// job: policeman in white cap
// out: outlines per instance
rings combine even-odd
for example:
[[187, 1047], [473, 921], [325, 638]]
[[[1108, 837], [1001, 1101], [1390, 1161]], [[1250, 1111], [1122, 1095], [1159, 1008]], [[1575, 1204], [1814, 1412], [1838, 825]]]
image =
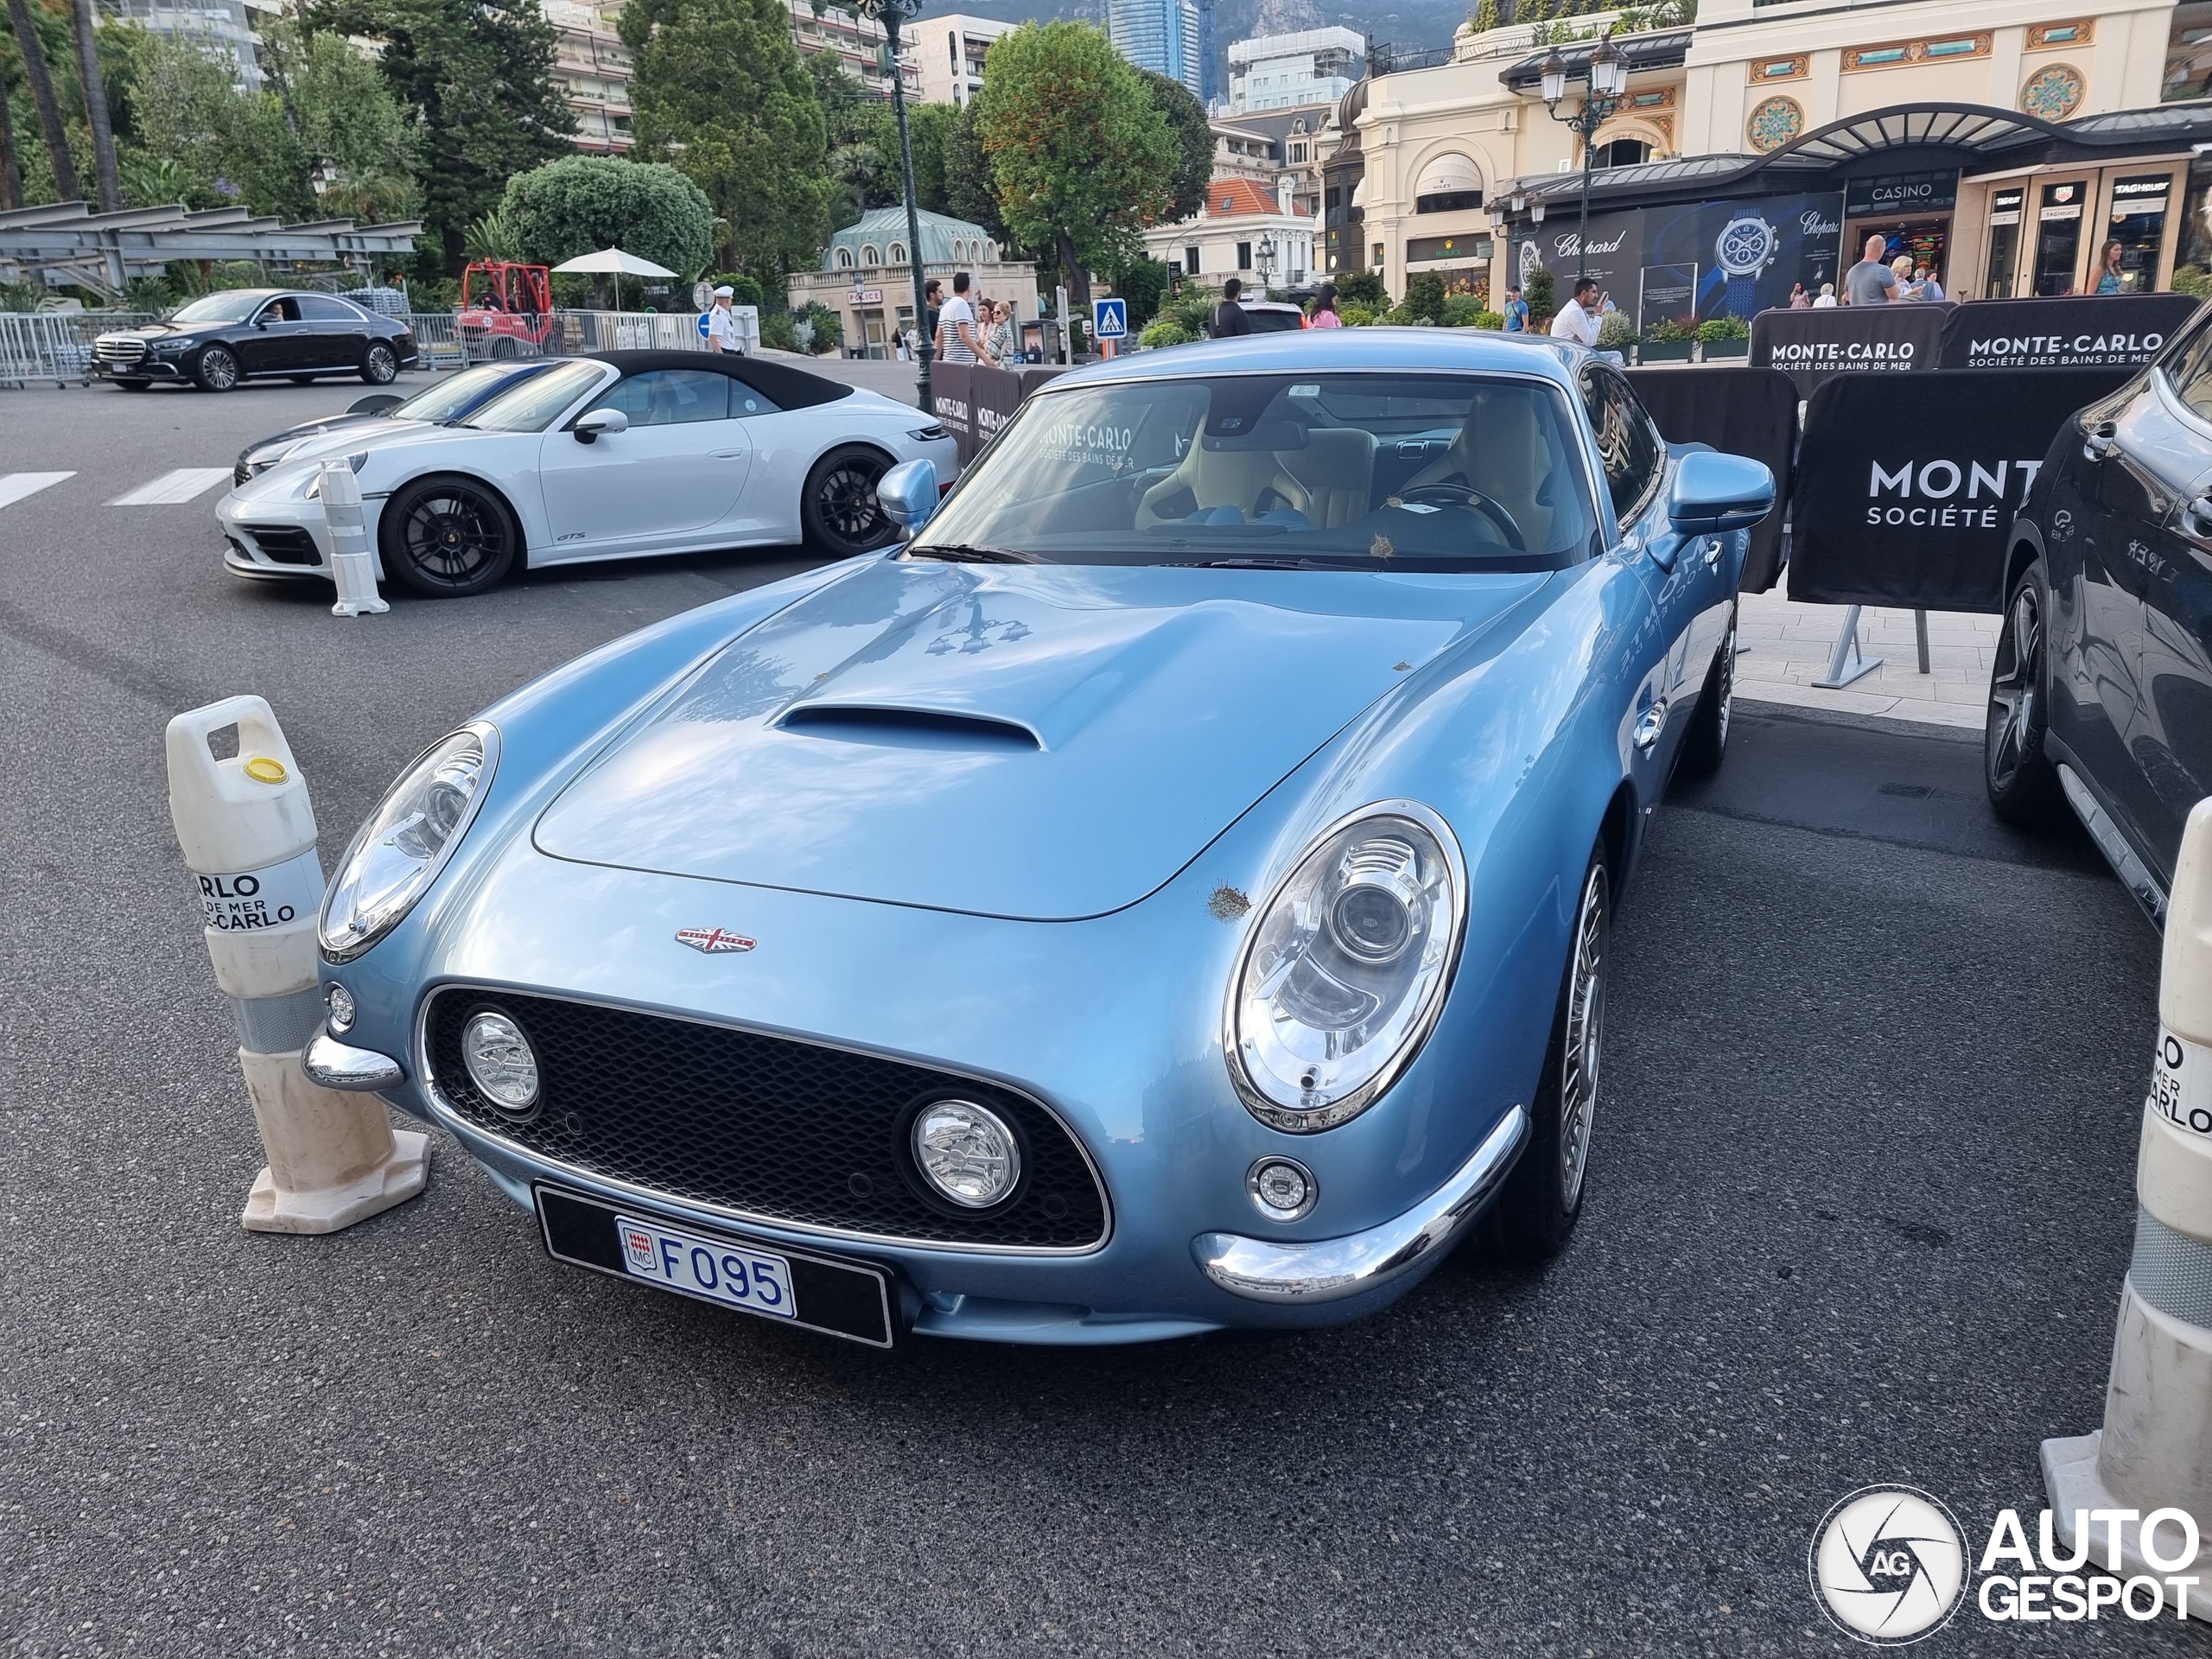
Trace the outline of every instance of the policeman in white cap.
[[742, 339], [732, 308], [734, 287], [725, 284], [713, 289], [713, 303], [709, 315], [708, 339], [710, 351], [718, 353], [742, 354]]

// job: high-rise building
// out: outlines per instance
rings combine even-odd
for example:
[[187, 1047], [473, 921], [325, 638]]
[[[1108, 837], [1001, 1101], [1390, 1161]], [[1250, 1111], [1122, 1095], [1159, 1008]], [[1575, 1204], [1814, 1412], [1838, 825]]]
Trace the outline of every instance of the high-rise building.
[[275, 13], [281, 10], [280, 0], [97, 0], [97, 14], [101, 19], [130, 22], [151, 32], [186, 40], [212, 57], [230, 62], [239, 87], [250, 92], [262, 91], [265, 77], [257, 60], [257, 36], [252, 21], [253, 12]]
[[902, 35], [908, 67], [918, 68], [921, 98], [926, 102], [965, 105], [982, 87], [987, 50], [992, 42], [1014, 30], [1014, 23], [958, 13], [931, 16], [908, 22]]
[[556, 31], [556, 56], [552, 75], [576, 122], [576, 147], [588, 153], [622, 156], [632, 147], [631, 87], [633, 78], [632, 59], [615, 30], [622, 0], [540, 0], [543, 12]]
[[1346, 28], [1332, 27], [1234, 42], [1229, 48], [1230, 114], [1240, 115], [1336, 101], [1363, 73], [1366, 41], [1361, 35]]
[[1195, 96], [1203, 95], [1204, 27], [1198, 0], [1107, 0], [1108, 35], [1116, 48], [1134, 66], [1160, 73], [1185, 85]]
[[[871, 96], [887, 99], [891, 94], [891, 80], [885, 48], [886, 37], [881, 23], [850, 11], [817, 5], [816, 0], [785, 0], [796, 46], [804, 59], [824, 52], [833, 54], [843, 68], [858, 79]], [[912, 53], [905, 54], [901, 67], [908, 96], [919, 96], [921, 81]]]

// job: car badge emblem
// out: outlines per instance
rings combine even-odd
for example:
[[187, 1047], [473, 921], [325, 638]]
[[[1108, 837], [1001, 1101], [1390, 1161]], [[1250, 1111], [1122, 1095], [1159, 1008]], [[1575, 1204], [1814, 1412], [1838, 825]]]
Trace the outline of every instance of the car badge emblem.
[[679, 930], [675, 936], [678, 942], [705, 954], [715, 954], [750, 951], [755, 948], [756, 940], [715, 926], [710, 929], [691, 928]]

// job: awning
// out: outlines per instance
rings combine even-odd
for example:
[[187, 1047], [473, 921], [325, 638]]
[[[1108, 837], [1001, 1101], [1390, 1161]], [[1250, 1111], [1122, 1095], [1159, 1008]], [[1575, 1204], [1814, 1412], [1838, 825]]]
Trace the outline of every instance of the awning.
[[1454, 151], [1433, 158], [1421, 170], [1414, 194], [1417, 198], [1433, 195], [1480, 191], [1484, 186], [1479, 170], [1471, 158]]

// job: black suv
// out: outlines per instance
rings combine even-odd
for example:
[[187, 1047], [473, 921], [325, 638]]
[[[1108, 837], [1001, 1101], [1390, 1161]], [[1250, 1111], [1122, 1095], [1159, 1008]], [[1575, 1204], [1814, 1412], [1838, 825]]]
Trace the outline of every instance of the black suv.
[[1984, 753], [1987, 791], [1999, 815], [2018, 823], [2047, 817], [2068, 803], [2153, 919], [2162, 924], [2184, 821], [2196, 802], [2212, 793], [2212, 307], [2204, 308], [2172, 339], [2153, 365], [2061, 427], [2013, 529], [2005, 577], [2005, 620], [1993, 664]]
[[239, 289], [213, 293], [190, 302], [160, 323], [100, 334], [93, 345], [95, 374], [130, 390], [143, 390], [157, 381], [194, 385], [209, 391], [227, 391], [245, 378], [283, 377], [303, 385], [327, 374], [356, 375], [372, 385], [385, 385], [418, 360], [417, 343], [405, 321], [365, 309], [338, 296], [286, 290]]

